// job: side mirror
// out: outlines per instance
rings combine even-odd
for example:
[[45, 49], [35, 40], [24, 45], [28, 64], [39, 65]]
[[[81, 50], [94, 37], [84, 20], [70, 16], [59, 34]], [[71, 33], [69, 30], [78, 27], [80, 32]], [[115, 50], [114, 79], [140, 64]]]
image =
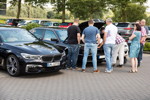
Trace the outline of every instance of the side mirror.
[[58, 42], [60, 41], [57, 39], [51, 38], [51, 41]]

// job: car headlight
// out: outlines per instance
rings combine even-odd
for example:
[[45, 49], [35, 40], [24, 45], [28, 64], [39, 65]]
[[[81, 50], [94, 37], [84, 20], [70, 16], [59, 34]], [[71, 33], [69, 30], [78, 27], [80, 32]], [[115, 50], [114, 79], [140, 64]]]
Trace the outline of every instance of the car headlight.
[[41, 61], [41, 56], [39, 55], [33, 55], [25, 53], [21, 53], [21, 56], [25, 59], [30, 60], [34, 60]]

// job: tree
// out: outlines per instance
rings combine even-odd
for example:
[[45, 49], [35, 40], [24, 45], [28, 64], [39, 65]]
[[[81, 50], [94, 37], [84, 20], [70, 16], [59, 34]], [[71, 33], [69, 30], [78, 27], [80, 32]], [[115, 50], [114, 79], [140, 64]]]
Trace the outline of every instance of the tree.
[[47, 14], [47, 18], [54, 18], [54, 12], [52, 11], [48, 11]]
[[[27, 7], [30, 5], [22, 4], [21, 10], [20, 17], [26, 17], [30, 18], [28, 17], [35, 18], [46, 18], [47, 14], [46, 11], [41, 8], [42, 7], [36, 6], [37, 7], [33, 6]], [[8, 8], [7, 12], [7, 16], [10, 16], [15, 17], [17, 14], [16, 9], [17, 11], [17, 4], [16, 6], [12, 6]]]
[[66, 8], [67, 4], [67, 0], [50, 0], [51, 3], [55, 6], [55, 10], [59, 13], [62, 12], [62, 22], [65, 22]]
[[135, 3], [139, 3], [142, 7], [143, 3], [144, 3], [148, 0], [107, 0], [107, 5], [109, 8], [110, 9], [114, 12], [115, 16], [115, 17], [119, 17], [120, 19], [120, 21], [125, 22], [127, 21], [127, 17], [126, 10], [128, 6], [128, 4]]
[[[35, 6], [41, 6], [39, 7], [43, 8], [43, 5], [48, 2], [50, 1], [48, 0], [25, 0], [24, 2], [31, 4]], [[16, 18], [19, 18], [20, 16], [21, 11], [21, 7], [22, 3], [21, 5], [22, 1], [23, 0], [12, 0], [9, 2], [13, 5], [12, 6], [18, 5], [17, 14]]]
[[125, 13], [126, 11], [127, 17], [127, 21], [132, 22], [134, 22], [138, 20], [145, 19], [146, 17], [145, 10], [146, 12], [146, 7], [142, 5], [138, 4], [129, 4], [128, 7], [127, 6]]
[[9, 2], [13, 5], [12, 6], [18, 5], [17, 14], [16, 18], [18, 18], [19, 20], [21, 9], [21, 4], [22, 0], [12, 0]]
[[75, 17], [82, 19], [89, 19], [87, 18], [93, 19], [98, 17], [102, 17], [103, 13], [103, 12], [105, 9], [106, 5], [106, 1], [104, 0], [69, 0], [67, 4], [67, 8], [74, 16]]

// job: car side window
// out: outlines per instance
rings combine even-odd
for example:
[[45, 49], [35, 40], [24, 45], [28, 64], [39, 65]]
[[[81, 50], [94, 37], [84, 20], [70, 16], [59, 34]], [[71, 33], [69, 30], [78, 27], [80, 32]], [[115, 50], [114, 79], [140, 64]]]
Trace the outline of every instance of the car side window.
[[54, 32], [49, 30], [46, 30], [45, 34], [44, 39], [45, 40], [57, 39], [57, 38]]
[[44, 31], [46, 30], [42, 29], [35, 29], [34, 32], [33, 32], [36, 37], [40, 39], [43, 39]]

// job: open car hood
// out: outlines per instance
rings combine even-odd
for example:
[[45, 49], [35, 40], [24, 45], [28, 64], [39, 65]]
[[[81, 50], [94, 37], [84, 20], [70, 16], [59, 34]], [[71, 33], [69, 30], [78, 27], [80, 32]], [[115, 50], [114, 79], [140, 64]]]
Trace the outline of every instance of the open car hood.
[[[89, 26], [88, 23], [88, 21], [84, 22], [80, 24], [79, 23], [79, 27], [81, 31], [81, 34], [85, 28]], [[95, 25], [94, 26], [98, 28], [99, 29], [106, 23], [102, 22], [97, 22], [93, 24]]]

